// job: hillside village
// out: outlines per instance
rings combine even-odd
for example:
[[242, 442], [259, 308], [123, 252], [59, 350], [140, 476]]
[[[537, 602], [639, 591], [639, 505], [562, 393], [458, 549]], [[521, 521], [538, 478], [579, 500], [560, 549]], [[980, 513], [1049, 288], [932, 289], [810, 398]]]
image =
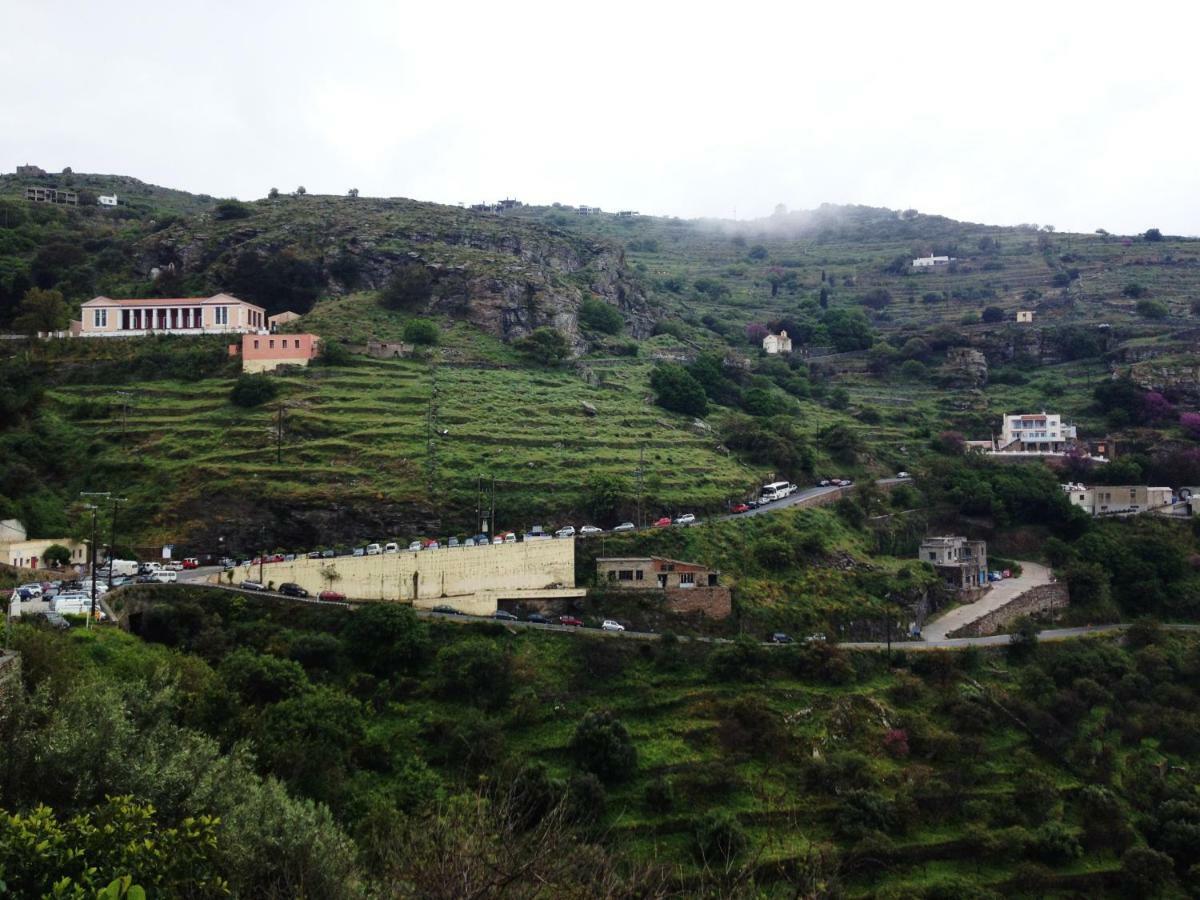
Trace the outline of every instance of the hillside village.
[[[54, 627], [99, 649], [138, 640], [205, 657], [224, 674], [228, 649], [253, 631], [237, 665], [289, 667], [290, 674], [245, 675], [243, 702], [272, 709], [306, 693], [279, 685], [309, 678], [370, 743], [361, 715], [411, 749], [430, 791], [486, 764], [458, 758], [439, 741], [486, 744], [501, 721], [549, 779], [561, 762], [560, 710], [624, 678], [687, 695], [719, 682], [751, 686], [745, 714], [724, 693], [693, 702], [687, 716], [720, 719], [716, 739], [622, 699], [651, 768], [634, 798], [620, 774], [589, 786], [636, 816], [613, 815], [614, 841], [640, 860], [693, 837], [676, 789], [703, 807], [705, 795], [765, 789], [777, 776], [750, 773], [768, 756], [786, 771], [772, 792], [827, 778], [867, 807], [851, 769], [890, 797], [910, 752], [927, 766], [921, 791], [950, 792], [950, 742], [986, 734], [1030, 758], [1069, 741], [1032, 706], [1014, 733], [984, 709], [1004, 709], [1017, 675], [980, 667], [975, 653], [1003, 653], [1017, 667], [1054, 644], [1093, 646], [1149, 615], [1185, 629], [1200, 616], [1200, 353], [1200, 241], [1145, 233], [1128, 237], [974, 225], [910, 211], [834, 206], [751, 221], [691, 221], [511, 199], [467, 207], [299, 192], [247, 202], [198, 197], [119, 178], [22, 168], [0, 178], [0, 370], [5, 397], [0, 503], [0, 574], [19, 636]], [[838, 879], [866, 897], [877, 840], [901, 881], [914, 874], [923, 841], [934, 864], [965, 870], [963, 839], [933, 836], [959, 814], [920, 794], [909, 826], [881, 812], [863, 829], [820, 805], [791, 808], [786, 842], [823, 832]], [[1038, 885], [1115, 885], [1124, 851], [1089, 832], [1076, 782], [1052, 789], [1051, 827], [996, 808], [987, 821], [1044, 862]], [[287, 784], [354, 820], [371, 775], [348, 756], [328, 793], [299, 761]], [[1164, 771], [1195, 753], [1182, 736], [1195, 722], [1194, 696], [1171, 682], [1186, 711], [1156, 753], [1097, 731], [1099, 744]], [[720, 826], [769, 850], [756, 876], [783, 885], [797, 851], [768, 841], [769, 822], [742, 808]], [[588, 684], [571, 695], [545, 682], [578, 657]], [[1048, 780], [1102, 765], [1093, 755], [1060, 771], [1053, 753], [1029, 770]], [[992, 884], [1010, 887], [1026, 875], [991, 848]], [[416, 685], [433, 641], [441, 686], [427, 696]], [[879, 678], [897, 678], [882, 713], [864, 691]], [[917, 713], [911, 706], [956, 683], [963, 696]], [[352, 647], [372, 645], [355, 621], [392, 641], [370, 659]], [[529, 707], [509, 717], [510, 685], [525, 679]], [[478, 699], [471, 717], [445, 712], [457, 690]], [[1162, 663], [1152, 676], [1166, 685], [1195, 663]], [[1186, 638], [1148, 630], [1151, 648]], [[262, 757], [285, 752], [259, 735]], [[714, 877], [704, 861], [684, 879]]]

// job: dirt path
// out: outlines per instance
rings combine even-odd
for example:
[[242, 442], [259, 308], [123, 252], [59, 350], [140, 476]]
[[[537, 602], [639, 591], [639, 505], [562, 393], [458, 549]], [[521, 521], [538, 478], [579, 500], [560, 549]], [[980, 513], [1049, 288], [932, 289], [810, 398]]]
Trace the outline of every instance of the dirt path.
[[1052, 579], [1051, 571], [1041, 564], [1025, 561], [1018, 561], [1022, 569], [1022, 576], [994, 583], [983, 598], [973, 603], [953, 608], [935, 620], [924, 623], [921, 636], [924, 641], [945, 641], [948, 634], [971, 623], [1002, 606], [1033, 587], [1050, 583]]

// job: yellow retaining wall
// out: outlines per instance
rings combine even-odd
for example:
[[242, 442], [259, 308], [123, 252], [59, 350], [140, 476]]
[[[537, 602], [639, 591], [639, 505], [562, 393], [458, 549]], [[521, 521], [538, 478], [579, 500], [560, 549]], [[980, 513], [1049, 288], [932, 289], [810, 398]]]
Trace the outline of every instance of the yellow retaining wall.
[[[560, 586], [574, 588], [574, 538], [544, 540], [477, 547], [465, 547], [328, 559], [298, 559], [289, 563], [268, 563], [262, 567], [263, 578], [278, 587], [282, 583], [295, 582], [314, 594], [327, 588], [345, 594], [348, 598], [405, 601], [425, 609], [445, 602], [469, 614], [486, 615], [496, 611], [496, 594], [507, 596], [516, 591], [538, 591]], [[259, 578], [259, 566], [238, 567], [233, 574], [233, 583]]]

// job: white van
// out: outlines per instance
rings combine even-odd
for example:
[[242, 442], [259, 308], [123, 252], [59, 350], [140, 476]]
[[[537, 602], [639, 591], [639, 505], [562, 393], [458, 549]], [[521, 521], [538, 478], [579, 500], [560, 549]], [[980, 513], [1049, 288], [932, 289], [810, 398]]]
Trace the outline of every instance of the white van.
[[399, 553], [399, 548], [398, 543], [394, 542], [388, 542], [384, 547], [384, 553]]
[[173, 583], [177, 581], [178, 575], [176, 571], [168, 569], [163, 569], [153, 574], [154, 580], [161, 583]]
[[111, 563], [112, 576], [117, 577], [132, 577], [137, 575], [139, 566], [138, 561], [114, 559]]
[[377, 543], [372, 543], [367, 546], [365, 552], [367, 556], [376, 555], [381, 555], [382, 551], [381, 545]]

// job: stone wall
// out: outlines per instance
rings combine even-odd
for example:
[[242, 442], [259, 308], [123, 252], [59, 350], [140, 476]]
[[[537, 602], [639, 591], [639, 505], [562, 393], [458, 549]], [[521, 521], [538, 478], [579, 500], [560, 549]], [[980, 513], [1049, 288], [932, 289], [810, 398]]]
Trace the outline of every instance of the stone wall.
[[[328, 559], [298, 559], [290, 563], [264, 564], [262, 578], [276, 586], [286, 582], [296, 583], [314, 594], [326, 589], [335, 590], [351, 599], [404, 601], [425, 608], [445, 602], [471, 614], [488, 615], [495, 611], [498, 600], [528, 592], [550, 593], [575, 587], [574, 539], [556, 539], [474, 547], [463, 547]], [[250, 565], [233, 570], [233, 584], [259, 579], [259, 565]]]
[[683, 614], [698, 612], [715, 619], [724, 619], [732, 614], [731, 589], [724, 586], [697, 586], [692, 588], [668, 588], [664, 591], [667, 609], [672, 613]]
[[1019, 617], [1067, 607], [1069, 600], [1068, 585], [1064, 582], [1056, 582], [1032, 588], [995, 610], [959, 629], [948, 634], [949, 638], [987, 636], [1001, 631]]

